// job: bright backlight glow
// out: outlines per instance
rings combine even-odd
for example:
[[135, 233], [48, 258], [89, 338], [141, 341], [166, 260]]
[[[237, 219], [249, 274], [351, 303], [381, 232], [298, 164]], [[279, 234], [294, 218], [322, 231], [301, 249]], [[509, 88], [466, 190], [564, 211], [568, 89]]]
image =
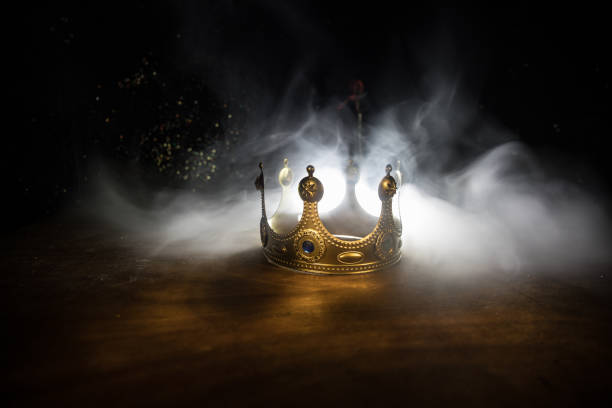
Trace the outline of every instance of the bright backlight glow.
[[328, 212], [338, 206], [343, 200], [345, 193], [345, 179], [343, 174], [340, 170], [330, 167], [321, 167], [323, 168], [316, 167], [315, 177], [316, 177], [324, 184], [324, 194], [319, 204], [318, 208], [320, 213]]
[[370, 214], [377, 217], [380, 215], [381, 209], [381, 202], [378, 196], [377, 191], [372, 188], [362, 181], [359, 181], [355, 186], [355, 191], [358, 203], [362, 208]]

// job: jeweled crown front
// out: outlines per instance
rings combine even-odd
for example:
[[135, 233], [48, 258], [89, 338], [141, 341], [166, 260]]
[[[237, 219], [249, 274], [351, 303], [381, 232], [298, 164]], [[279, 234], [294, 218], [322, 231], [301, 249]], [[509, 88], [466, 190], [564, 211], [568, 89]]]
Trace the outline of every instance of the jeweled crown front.
[[[303, 272], [323, 274], [349, 274], [373, 272], [397, 263], [401, 256], [401, 223], [394, 219], [392, 201], [398, 187], [395, 178], [390, 174], [392, 170], [390, 165], [386, 165], [386, 174], [378, 185], [378, 195], [381, 202], [381, 211], [374, 228], [364, 234], [352, 235], [334, 234], [329, 231], [325, 224], [339, 226], [351, 224], [363, 232], [366, 218], [370, 217], [357, 203], [355, 196], [355, 185], [359, 177], [358, 168], [351, 161], [347, 169], [347, 194], [343, 205], [330, 214], [329, 221], [323, 222], [319, 216], [318, 203], [323, 198], [324, 190], [322, 182], [314, 176], [315, 169], [310, 164], [306, 169], [308, 175], [298, 183], [298, 193], [303, 202], [303, 211], [297, 225], [282, 232], [278, 227], [280, 214], [278, 210], [269, 223], [266, 213], [264, 191], [263, 164], [259, 163], [260, 173], [255, 182], [256, 188], [261, 192], [262, 208], [262, 215], [260, 223], [260, 236], [265, 257], [273, 264]], [[279, 175], [279, 182], [283, 188], [283, 195], [279, 209], [286, 203], [285, 195], [291, 182], [292, 173], [285, 159], [285, 166]]]

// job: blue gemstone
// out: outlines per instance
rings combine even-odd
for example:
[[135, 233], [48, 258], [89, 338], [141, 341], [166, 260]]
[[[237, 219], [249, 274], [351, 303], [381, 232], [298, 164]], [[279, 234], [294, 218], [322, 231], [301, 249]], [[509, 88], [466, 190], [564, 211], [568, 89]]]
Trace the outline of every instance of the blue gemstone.
[[302, 248], [304, 252], [308, 254], [313, 252], [315, 248], [314, 243], [310, 241], [307, 240], [302, 243]]

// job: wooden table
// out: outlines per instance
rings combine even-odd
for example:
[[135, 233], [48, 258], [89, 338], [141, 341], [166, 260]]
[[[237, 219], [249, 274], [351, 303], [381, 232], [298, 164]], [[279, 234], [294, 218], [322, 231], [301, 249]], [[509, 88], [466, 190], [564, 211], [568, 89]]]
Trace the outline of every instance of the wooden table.
[[588, 266], [581, 270], [511, 274], [500, 272], [455, 275], [416, 268], [397, 267], [380, 273], [356, 276], [317, 276], [294, 273], [268, 265], [258, 249], [220, 260], [189, 257], [181, 259], [151, 255], [148, 239], [125, 236], [120, 231], [75, 220], [64, 220], [31, 226], [3, 239], [2, 309], [5, 332], [3, 394], [16, 406], [167, 405], [230, 406], [315, 406], [319, 405], [392, 406], [450, 405], [487, 406], [592, 406], [611, 401], [612, 289], [610, 268]]

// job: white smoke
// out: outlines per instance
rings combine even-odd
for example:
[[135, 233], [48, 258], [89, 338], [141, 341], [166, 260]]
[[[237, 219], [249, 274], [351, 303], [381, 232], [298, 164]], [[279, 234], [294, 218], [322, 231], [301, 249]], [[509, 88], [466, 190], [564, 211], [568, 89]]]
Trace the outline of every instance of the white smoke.
[[610, 261], [608, 220], [602, 208], [595, 199], [563, 180], [547, 178], [539, 173], [533, 160], [521, 144], [514, 142], [500, 145], [485, 154], [463, 170], [446, 177], [442, 184], [448, 200], [429, 196], [410, 184], [402, 189], [402, 211], [404, 230], [405, 252], [416, 261], [450, 270], [474, 270], [491, 268], [516, 271], [522, 269], [568, 267]]
[[[527, 269], [569, 267], [610, 261], [610, 231], [604, 203], [571, 183], [544, 171], [527, 148], [506, 132], [499, 130], [476, 117], [482, 124], [472, 134], [466, 123], [475, 118], [475, 112], [457, 103], [454, 90], [445, 97], [433, 98], [431, 102], [404, 103], [389, 110], [372, 123], [367, 139], [369, 152], [359, 163], [361, 169], [360, 200], [368, 212], [375, 213], [380, 209], [376, 188], [386, 164], [401, 160], [404, 183], [400, 189], [401, 211], [403, 226], [403, 267], [407, 270], [416, 264], [439, 270], [463, 273], [486, 270], [517, 271]], [[151, 253], [181, 256], [220, 257], [233, 255], [259, 247], [260, 199], [250, 180], [242, 184], [229, 179], [230, 191], [203, 196], [187, 193], [157, 195], [145, 210], [107, 182], [98, 200], [101, 215], [122, 227], [155, 240]], [[297, 125], [290, 126], [290, 121], [281, 121], [283, 128], [246, 138], [239, 154], [244, 165], [242, 173], [258, 175], [257, 162], [265, 156], [267, 212], [272, 215], [280, 198], [276, 177], [284, 157], [288, 157], [297, 181], [305, 175], [304, 167], [310, 163], [321, 170], [316, 173], [326, 187], [325, 200], [330, 200], [337, 188], [330, 189], [338, 180], [328, 179], [332, 169], [340, 170], [345, 166], [347, 157], [333, 109], [313, 111]], [[458, 143], [468, 144], [480, 155], [457, 155], [452, 149]]]

